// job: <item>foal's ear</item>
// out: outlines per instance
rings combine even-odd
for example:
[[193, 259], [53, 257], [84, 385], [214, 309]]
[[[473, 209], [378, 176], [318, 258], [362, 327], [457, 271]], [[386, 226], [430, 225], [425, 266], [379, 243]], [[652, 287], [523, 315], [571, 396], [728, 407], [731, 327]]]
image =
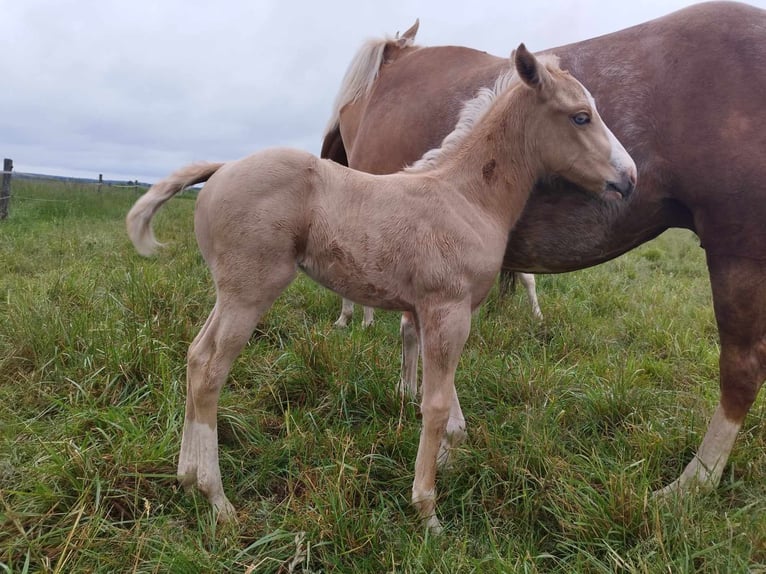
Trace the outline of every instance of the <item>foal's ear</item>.
[[513, 51], [511, 58], [522, 81], [542, 94], [544, 93], [544, 89], [550, 82], [550, 75], [548, 71], [526, 47], [522, 42], [517, 49]]

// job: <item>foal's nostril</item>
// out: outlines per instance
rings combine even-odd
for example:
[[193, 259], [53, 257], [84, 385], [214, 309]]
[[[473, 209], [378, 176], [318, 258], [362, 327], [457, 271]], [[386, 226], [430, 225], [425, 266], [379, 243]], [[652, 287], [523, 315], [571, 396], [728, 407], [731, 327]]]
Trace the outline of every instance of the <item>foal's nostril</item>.
[[620, 182], [616, 187], [618, 192], [625, 198], [629, 197], [633, 192], [637, 184], [637, 172], [635, 168], [630, 168], [621, 174], [621, 178]]
[[615, 191], [625, 198], [629, 197], [634, 191], [636, 184], [636, 177], [634, 173], [625, 174], [619, 181], [611, 181], [607, 183], [607, 189]]

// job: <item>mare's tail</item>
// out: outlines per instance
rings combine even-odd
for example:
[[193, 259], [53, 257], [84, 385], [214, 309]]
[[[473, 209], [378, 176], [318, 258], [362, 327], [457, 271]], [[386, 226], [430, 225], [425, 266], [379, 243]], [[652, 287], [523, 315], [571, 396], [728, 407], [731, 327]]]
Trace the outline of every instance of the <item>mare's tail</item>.
[[147, 256], [152, 255], [161, 244], [155, 239], [151, 224], [151, 220], [160, 207], [173, 196], [189, 186], [207, 181], [224, 163], [196, 163], [178, 170], [168, 177], [153, 185], [133, 206], [126, 217], [127, 232], [137, 251], [142, 255]]

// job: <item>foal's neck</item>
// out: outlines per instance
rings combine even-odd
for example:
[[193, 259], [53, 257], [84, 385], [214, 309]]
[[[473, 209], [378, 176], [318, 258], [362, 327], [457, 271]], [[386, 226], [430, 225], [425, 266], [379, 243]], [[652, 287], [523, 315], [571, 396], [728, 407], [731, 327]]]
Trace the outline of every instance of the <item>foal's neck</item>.
[[511, 229], [520, 215], [536, 181], [536, 168], [526, 145], [524, 116], [518, 112], [518, 105], [496, 105], [475, 127], [449, 161], [442, 164], [442, 176], [473, 205], [485, 212], [489, 219], [497, 221], [498, 225]]

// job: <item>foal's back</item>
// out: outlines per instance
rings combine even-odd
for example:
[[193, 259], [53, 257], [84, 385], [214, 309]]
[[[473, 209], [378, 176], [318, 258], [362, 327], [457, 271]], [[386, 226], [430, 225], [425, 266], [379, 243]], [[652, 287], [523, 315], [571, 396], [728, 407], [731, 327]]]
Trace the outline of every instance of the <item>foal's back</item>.
[[318, 283], [359, 302], [394, 310], [413, 310], [419, 294], [437, 287], [458, 291], [468, 283], [476, 284], [481, 292], [487, 289], [499, 269], [506, 231], [491, 223], [484, 214], [471, 206], [449, 180], [431, 174], [401, 173], [379, 176], [353, 170], [299, 150], [275, 148], [224, 165], [201, 189], [195, 213], [195, 229], [199, 247], [217, 283], [239, 281], [269, 273], [278, 265], [294, 270], [298, 267]]

